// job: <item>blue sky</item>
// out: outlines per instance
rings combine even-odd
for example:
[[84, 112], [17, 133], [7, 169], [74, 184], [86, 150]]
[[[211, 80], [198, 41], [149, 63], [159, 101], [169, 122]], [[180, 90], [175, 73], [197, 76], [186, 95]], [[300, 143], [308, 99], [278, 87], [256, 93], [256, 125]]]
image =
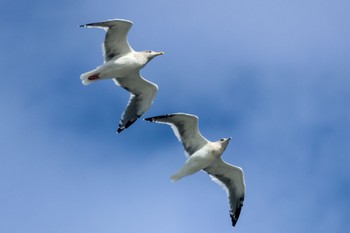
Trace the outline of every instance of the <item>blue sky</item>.
[[[140, 232], [279, 232], [345, 232], [348, 228], [348, 214], [350, 210], [350, 59], [349, 0], [291, 1], [205, 1], [93, 1], [5, 1], [0, 2], [1, 21], [0, 58], [2, 70], [0, 131], [0, 231], [13, 233]], [[105, 20], [113, 18], [124, 18], [134, 21], [128, 40], [135, 50], [165, 51], [165, 55], [152, 60], [142, 71], [142, 76], [159, 85], [159, 92], [151, 109], [143, 117], [175, 112], [187, 112], [199, 115], [201, 132], [211, 141], [224, 137], [234, 137], [223, 156], [226, 161], [244, 168], [247, 188], [246, 198], [240, 219], [235, 230], [230, 225], [226, 193], [205, 174], [201, 172], [173, 184], [169, 178], [186, 160], [181, 146], [168, 126], [153, 124], [140, 120], [122, 134], [115, 133], [120, 116], [129, 97], [127, 92], [115, 86], [112, 81], [101, 81], [89, 86], [82, 86], [79, 75], [102, 64], [101, 45], [104, 35], [103, 30], [78, 28], [79, 24]]]

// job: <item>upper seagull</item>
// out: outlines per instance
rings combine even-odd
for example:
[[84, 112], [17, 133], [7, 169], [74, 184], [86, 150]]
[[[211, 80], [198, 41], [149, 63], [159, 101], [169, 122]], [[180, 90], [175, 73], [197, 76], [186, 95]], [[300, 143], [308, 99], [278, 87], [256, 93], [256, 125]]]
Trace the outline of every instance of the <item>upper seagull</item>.
[[99, 28], [106, 30], [106, 35], [103, 45], [104, 63], [93, 70], [85, 73], [80, 76], [83, 84], [87, 85], [97, 80], [108, 79], [113, 79], [116, 85], [118, 85], [130, 92], [130, 98], [126, 108], [122, 115], [117, 132], [119, 133], [130, 126], [132, 124], [143, 114], [149, 109], [156, 95], [158, 89], [157, 85], [145, 79], [140, 75], [140, 71], [150, 60], [159, 55], [165, 54], [162, 52], [156, 52], [149, 50], [137, 52], [132, 49], [127, 40], [127, 35], [133, 23], [131, 21], [120, 19], [115, 19], [103, 22], [91, 23], [90, 24], [80, 25], [80, 27]]
[[232, 226], [235, 226], [240, 214], [244, 199], [245, 193], [245, 186], [243, 170], [239, 167], [229, 164], [222, 160], [221, 156], [225, 150], [231, 138], [223, 138], [215, 142], [210, 142], [199, 132], [198, 125], [198, 116], [182, 113], [175, 113], [160, 116], [156, 116], [144, 119], [147, 121], [159, 123], [169, 124], [172, 128], [175, 134], [182, 143], [187, 154], [187, 160], [183, 167], [175, 174], [171, 177], [172, 181], [176, 181], [182, 178], [182, 177], [190, 175], [200, 170], [203, 170], [210, 175], [213, 180], [223, 186], [227, 193], [229, 198], [230, 210], [230, 215], [232, 223]]

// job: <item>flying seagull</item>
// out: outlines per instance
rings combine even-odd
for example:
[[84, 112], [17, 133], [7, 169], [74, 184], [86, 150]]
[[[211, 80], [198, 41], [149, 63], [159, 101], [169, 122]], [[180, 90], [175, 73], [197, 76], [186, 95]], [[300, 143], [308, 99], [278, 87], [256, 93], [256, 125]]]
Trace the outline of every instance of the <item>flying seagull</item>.
[[223, 138], [215, 142], [210, 142], [204, 137], [203, 137], [198, 128], [198, 116], [182, 113], [176, 113], [152, 117], [144, 119], [147, 121], [166, 124], [170, 125], [178, 139], [183, 145], [186, 152], [187, 159], [185, 164], [178, 172], [171, 176], [171, 181], [176, 181], [182, 178], [182, 177], [190, 175], [200, 170], [203, 170], [211, 176], [212, 180], [223, 186], [228, 195], [230, 207], [230, 215], [232, 223], [232, 226], [235, 226], [239, 217], [243, 204], [245, 193], [245, 186], [243, 170], [239, 167], [226, 163], [221, 157], [227, 146], [231, 138]]
[[113, 79], [116, 85], [120, 86], [130, 92], [130, 98], [125, 110], [122, 115], [117, 132], [119, 133], [131, 125], [142, 115], [149, 109], [156, 95], [158, 89], [157, 85], [143, 78], [140, 74], [140, 70], [151, 60], [156, 56], [164, 54], [163, 52], [156, 52], [149, 50], [139, 52], [132, 49], [127, 40], [127, 35], [133, 23], [131, 21], [120, 19], [116, 19], [103, 22], [92, 23], [83, 25], [79, 27], [99, 28], [106, 30], [106, 34], [103, 46], [104, 63], [93, 70], [85, 73], [80, 76], [83, 84], [86, 85], [98, 80], [109, 79]]

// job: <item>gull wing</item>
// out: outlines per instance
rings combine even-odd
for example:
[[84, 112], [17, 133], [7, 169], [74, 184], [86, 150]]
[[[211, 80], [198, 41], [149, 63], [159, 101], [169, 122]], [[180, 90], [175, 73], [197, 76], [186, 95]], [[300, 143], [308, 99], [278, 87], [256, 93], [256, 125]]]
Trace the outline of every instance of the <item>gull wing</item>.
[[117, 58], [126, 54], [133, 51], [128, 42], [127, 38], [128, 32], [133, 24], [131, 21], [120, 19], [113, 19], [115, 20], [110, 20], [102, 22], [90, 23], [91, 24], [80, 25], [80, 27], [97, 28], [101, 28], [107, 31], [103, 45], [103, 50], [105, 62], [109, 61], [113, 58]]
[[182, 143], [186, 152], [189, 156], [201, 148], [209, 142], [207, 139], [202, 136], [198, 128], [198, 116], [182, 113], [173, 113], [175, 114], [170, 114], [152, 117], [144, 119], [147, 121], [167, 124], [171, 126], [174, 132], [177, 137]]
[[232, 223], [232, 226], [235, 226], [238, 220], [243, 204], [245, 193], [245, 189], [244, 174], [242, 169], [236, 166], [227, 163], [220, 158], [214, 164], [203, 170], [211, 176], [212, 180], [216, 182], [220, 185], [226, 190], [229, 200], [230, 211], [230, 215]]
[[129, 101], [119, 123], [119, 127], [116, 131], [119, 133], [130, 126], [132, 124], [142, 115], [149, 109], [152, 104], [155, 97], [158, 89], [157, 85], [147, 80], [146, 80], [140, 75], [138, 71], [128, 76], [121, 78], [114, 78], [115, 83], [130, 92], [130, 96]]

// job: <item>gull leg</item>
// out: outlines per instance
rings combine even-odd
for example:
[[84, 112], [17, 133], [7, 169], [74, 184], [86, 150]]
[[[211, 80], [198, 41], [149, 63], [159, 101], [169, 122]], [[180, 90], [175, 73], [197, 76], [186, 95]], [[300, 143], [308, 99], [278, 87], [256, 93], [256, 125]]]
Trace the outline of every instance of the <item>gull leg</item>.
[[100, 78], [98, 74], [94, 74], [96, 75], [92, 75], [88, 77], [88, 81], [89, 80], [92, 81], [90, 80], [95, 80]]

